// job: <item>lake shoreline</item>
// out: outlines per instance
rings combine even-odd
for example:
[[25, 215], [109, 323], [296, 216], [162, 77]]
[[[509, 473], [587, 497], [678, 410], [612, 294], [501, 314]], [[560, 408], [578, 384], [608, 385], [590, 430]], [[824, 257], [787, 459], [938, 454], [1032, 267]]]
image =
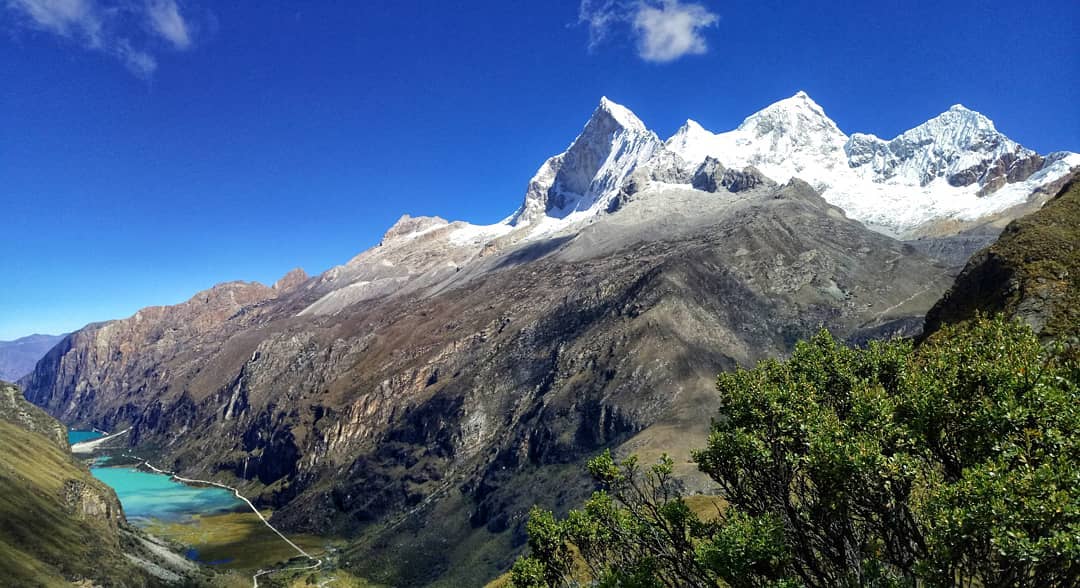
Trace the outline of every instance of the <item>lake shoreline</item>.
[[184, 478], [158, 468], [132, 455], [102, 448], [100, 444], [125, 432], [109, 435], [102, 431], [69, 431], [69, 440], [91, 445], [91, 451], [81, 452], [93, 476], [115, 490], [130, 523], [141, 531], [181, 547], [181, 552], [176, 556], [221, 572], [263, 575], [292, 559], [305, 558], [315, 566], [304, 565], [304, 569], [317, 569], [322, 566], [322, 559], [310, 554], [325, 551], [327, 538], [308, 535], [286, 537], [268, 523], [269, 513], [262, 513], [235, 489], [216, 482]]

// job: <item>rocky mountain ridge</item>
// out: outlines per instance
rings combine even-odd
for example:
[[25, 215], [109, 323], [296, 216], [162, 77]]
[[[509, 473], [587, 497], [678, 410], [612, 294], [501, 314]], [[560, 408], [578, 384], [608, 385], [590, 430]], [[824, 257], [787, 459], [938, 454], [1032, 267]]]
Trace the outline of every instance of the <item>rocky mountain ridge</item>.
[[736, 130], [713, 135], [691, 119], [664, 143], [692, 167], [711, 156], [729, 167], [756, 166], [766, 175], [780, 183], [795, 175], [814, 185], [829, 202], [844, 209], [849, 216], [879, 230], [906, 238], [919, 237], [946, 220], [975, 222], [1027, 201], [1035, 191], [1063, 178], [1080, 163], [1080, 154], [1062, 151], [1043, 156], [1025, 148], [998, 132], [990, 119], [959, 104], [889, 141], [861, 133], [846, 135], [804, 91], [749, 116]]
[[[548, 160], [531, 182], [520, 210], [497, 225], [479, 226], [432, 217], [403, 216], [375, 247], [315, 277], [294, 271], [271, 287], [247, 283], [221, 284], [178, 306], [148, 308], [127, 319], [89, 326], [64, 338], [23, 381], [28, 399], [66, 422], [112, 430], [130, 427], [129, 442], [168, 467], [202, 479], [220, 479], [275, 508], [274, 521], [286, 529], [345, 535], [353, 543], [347, 557], [369, 577], [394, 585], [475, 585], [504, 570], [524, 541], [523, 520], [533, 502], [558, 510], [577, 505], [589, 489], [579, 463], [604, 448], [636, 451], [646, 457], [662, 449], [683, 457], [702, 442], [715, 406], [710, 384], [718, 371], [786, 354], [794, 343], [823, 327], [854, 341], [918, 333], [926, 310], [944, 292], [970, 244], [952, 248], [951, 256], [923, 254], [946, 241], [906, 243], [855, 221], [806, 180], [769, 175], [770, 158], [688, 160], [664, 143], [627, 109], [605, 99], [567, 151]], [[748, 122], [747, 129], [777, 152], [845, 154], [821, 111], [799, 95]], [[954, 230], [941, 239], [993, 239]], [[685, 465], [679, 471], [690, 486], [704, 483]], [[828, 130], [808, 138], [792, 129]]]
[[1080, 173], [1074, 173], [1061, 189], [1041, 210], [1010, 223], [995, 243], [972, 257], [948, 292], [927, 314], [927, 332], [937, 331], [943, 325], [971, 319], [978, 313], [1003, 313], [1023, 320], [1045, 339], [1075, 342], [1080, 335]]

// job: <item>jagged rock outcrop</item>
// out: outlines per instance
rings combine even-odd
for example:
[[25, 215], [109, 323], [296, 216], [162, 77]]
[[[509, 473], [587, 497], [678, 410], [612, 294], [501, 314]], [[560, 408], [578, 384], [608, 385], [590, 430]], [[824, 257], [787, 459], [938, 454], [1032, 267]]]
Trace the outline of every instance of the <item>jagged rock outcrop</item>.
[[717, 160], [708, 156], [703, 163], [695, 171], [690, 183], [694, 188], [708, 192], [716, 192], [722, 189], [735, 193], [746, 191], [765, 184], [774, 185], [776, 184], [766, 177], [753, 166], [748, 166], [742, 170], [727, 169]]
[[727, 170], [718, 160], [708, 155], [701, 164], [695, 171], [690, 184], [696, 189], [708, 192], [716, 192], [720, 189], [723, 176]]
[[776, 184], [766, 177], [758, 170], [752, 166], [748, 166], [742, 170], [727, 170], [721, 180], [721, 185], [731, 192], [741, 192], [755, 188], [764, 185], [774, 185]]
[[385, 232], [380, 244], [384, 245], [396, 240], [407, 238], [412, 238], [435, 229], [448, 226], [449, 222], [439, 217], [414, 217], [406, 214], [401, 217]]
[[690, 185], [697, 189], [709, 192], [713, 192], [724, 189], [730, 192], [740, 192], [752, 189], [762, 185], [776, 185], [770, 179], [760, 172], [752, 165], [748, 165], [741, 170], [728, 170], [723, 164], [711, 157], [706, 157], [690, 179]]
[[67, 435], [67, 427], [37, 407], [25, 400], [20, 389], [16, 386], [0, 381], [0, 418], [47, 439], [54, 445], [62, 450], [67, 451], [69, 447]]
[[307, 273], [301, 268], [295, 268], [287, 273], [273, 284], [272, 289], [279, 292], [288, 291], [298, 287], [308, 281], [309, 277]]

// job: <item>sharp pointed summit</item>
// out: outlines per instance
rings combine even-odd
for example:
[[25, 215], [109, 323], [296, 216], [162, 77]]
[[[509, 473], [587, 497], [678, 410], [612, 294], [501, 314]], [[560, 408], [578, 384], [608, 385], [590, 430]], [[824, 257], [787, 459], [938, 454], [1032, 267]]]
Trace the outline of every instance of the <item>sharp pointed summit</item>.
[[547, 160], [531, 180], [522, 206], [511, 218], [511, 225], [529, 224], [545, 217], [562, 218], [578, 213], [586, 213], [602, 210], [617, 193], [624, 180], [641, 164], [649, 160], [655, 152], [663, 148], [660, 139], [630, 110], [604, 97], [582, 131], [566, 151]]
[[972, 110], [960, 104], [955, 104], [946, 111], [911, 130], [927, 127], [965, 127], [969, 129], [984, 130], [997, 132], [993, 121], [978, 111]]
[[697, 132], [706, 130], [701, 124], [696, 121], [692, 119], [687, 119], [686, 121], [680, 129], [680, 132]]
[[709, 155], [708, 148], [713, 133], [707, 130], [699, 123], [691, 119], [687, 120], [665, 143], [666, 148], [676, 153], [688, 163], [700, 163]]
[[603, 96], [596, 111], [593, 116], [595, 118], [598, 114], [603, 113], [609, 115], [616, 123], [625, 128], [631, 129], [646, 130], [645, 124], [629, 109]]

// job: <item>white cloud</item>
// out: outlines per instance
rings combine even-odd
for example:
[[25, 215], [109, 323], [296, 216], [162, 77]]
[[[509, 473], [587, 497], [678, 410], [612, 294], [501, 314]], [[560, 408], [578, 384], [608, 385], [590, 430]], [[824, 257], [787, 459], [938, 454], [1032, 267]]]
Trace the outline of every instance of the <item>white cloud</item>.
[[171, 43], [178, 49], [183, 50], [191, 47], [191, 40], [187, 23], [180, 14], [175, 0], [148, 0], [147, 11], [153, 30]]
[[70, 40], [86, 49], [103, 53], [116, 58], [138, 77], [149, 78], [157, 68], [157, 60], [152, 52], [155, 46], [160, 48], [162, 40], [175, 50], [187, 50], [193, 45], [190, 23], [182, 14], [176, 0], [5, 0], [7, 10], [16, 15], [17, 26], [51, 33]]
[[593, 49], [606, 39], [611, 29], [627, 20], [626, 2], [622, 0], [582, 0], [579, 10], [579, 24], [588, 24], [590, 36], [589, 48]]
[[93, 0], [8, 0], [9, 9], [23, 13], [31, 26], [66, 37], [78, 39], [92, 46], [98, 46], [101, 42], [102, 22], [96, 6]]
[[121, 39], [117, 41], [113, 52], [130, 70], [138, 76], [144, 78], [148, 78], [157, 70], [157, 61], [152, 55], [144, 51], [133, 48], [126, 39]]
[[639, 35], [638, 44], [640, 56], [647, 61], [669, 62], [689, 54], [705, 54], [707, 47], [701, 29], [711, 26], [717, 22], [718, 16], [708, 11], [704, 6], [696, 4], [681, 4], [676, 0], [666, 0], [659, 8], [643, 4], [635, 17], [634, 26]]
[[703, 54], [708, 50], [703, 30], [716, 24], [720, 18], [701, 4], [676, 0], [582, 0], [579, 10], [579, 23], [588, 25], [590, 38], [589, 47], [593, 49], [609, 37], [613, 32], [625, 29], [635, 39], [639, 57], [646, 61], [663, 63], [673, 61], [687, 55]]

